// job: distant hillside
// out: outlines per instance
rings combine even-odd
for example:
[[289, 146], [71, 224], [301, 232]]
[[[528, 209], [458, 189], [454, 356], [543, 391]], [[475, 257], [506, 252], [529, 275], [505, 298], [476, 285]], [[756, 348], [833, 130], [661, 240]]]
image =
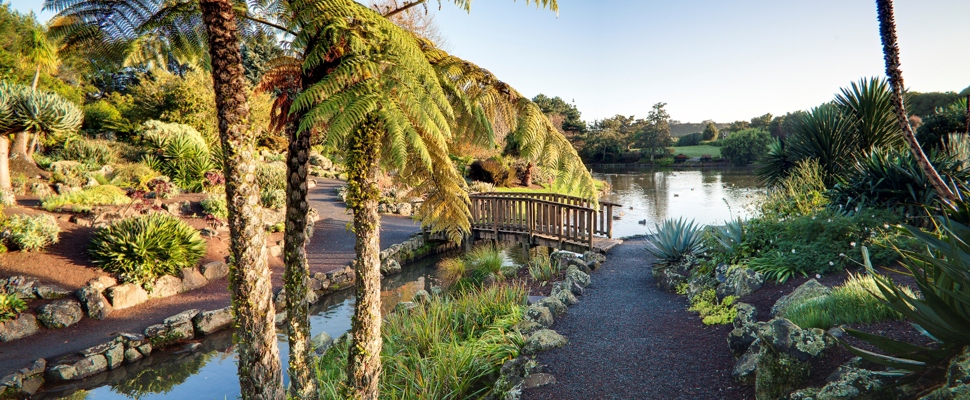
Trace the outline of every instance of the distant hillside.
[[[671, 136], [676, 137], [680, 137], [692, 133], [699, 132], [703, 132], [706, 126], [706, 122], [694, 123], [683, 123], [676, 121], [672, 121], [670, 125], [671, 127]], [[730, 123], [715, 123], [718, 129], [721, 130], [730, 126]]]

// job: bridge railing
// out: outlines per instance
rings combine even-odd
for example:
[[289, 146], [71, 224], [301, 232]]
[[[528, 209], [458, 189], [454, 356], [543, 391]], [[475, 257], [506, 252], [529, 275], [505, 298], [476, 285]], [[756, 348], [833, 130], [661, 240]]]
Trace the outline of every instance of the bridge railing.
[[516, 233], [542, 236], [549, 239], [592, 245], [594, 235], [612, 237], [612, 211], [617, 204], [606, 202], [599, 202], [599, 207], [594, 208], [589, 200], [577, 197], [542, 193], [482, 193], [470, 195], [471, 202], [472, 226], [475, 230], [493, 231], [496, 236], [500, 233]]

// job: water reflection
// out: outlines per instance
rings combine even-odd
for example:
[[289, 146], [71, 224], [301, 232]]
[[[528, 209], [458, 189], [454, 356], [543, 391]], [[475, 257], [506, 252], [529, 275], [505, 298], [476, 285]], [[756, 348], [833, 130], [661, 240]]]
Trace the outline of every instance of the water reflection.
[[[156, 399], [167, 398], [196, 399], [237, 398], [239, 394], [237, 371], [237, 359], [231, 331], [222, 331], [207, 337], [199, 343], [201, 347], [192, 351], [158, 352], [138, 362], [79, 381], [44, 388], [34, 399]], [[410, 265], [400, 274], [382, 281], [382, 312], [387, 313], [400, 301], [409, 301], [417, 291], [439, 284], [435, 269], [439, 257], [432, 257]], [[355, 301], [352, 289], [327, 296], [312, 307], [310, 320], [312, 336], [325, 332], [335, 338], [350, 330]], [[284, 379], [287, 384], [289, 378], [285, 376], [289, 353], [285, 333], [279, 333], [280, 353], [284, 369]]]
[[603, 198], [607, 200], [622, 204], [622, 210], [614, 211], [615, 216], [623, 212], [619, 220], [614, 221], [614, 237], [622, 237], [648, 233], [657, 222], [669, 217], [677, 218], [682, 216], [702, 224], [718, 224], [732, 217], [750, 215], [755, 200], [764, 192], [751, 169], [686, 170], [652, 169], [622, 166], [594, 168], [594, 177], [609, 182], [613, 192]]

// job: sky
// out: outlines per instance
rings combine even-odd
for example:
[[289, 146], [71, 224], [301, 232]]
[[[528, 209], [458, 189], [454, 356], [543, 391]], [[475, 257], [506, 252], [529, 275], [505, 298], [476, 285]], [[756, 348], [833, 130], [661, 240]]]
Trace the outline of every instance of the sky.
[[[521, 1], [493, 0], [473, 2], [470, 14], [446, 0], [429, 0], [428, 12], [433, 12], [451, 53], [484, 67], [528, 97], [541, 93], [574, 103], [588, 122], [618, 114], [645, 117], [653, 104], [664, 101], [672, 119], [684, 122], [748, 120], [766, 113], [777, 115], [810, 108], [832, 99], [839, 89], [864, 77], [883, 76], [884, 69], [874, 0], [693, 0], [671, 1], [647, 0], [560, 0], [558, 14]], [[960, 91], [970, 85], [970, 52], [965, 51], [965, 28], [970, 11], [970, 0], [895, 0], [895, 9], [905, 86], [916, 91]], [[52, 14], [40, 11], [43, 0], [12, 0], [13, 7], [21, 11], [35, 10], [43, 21]]]

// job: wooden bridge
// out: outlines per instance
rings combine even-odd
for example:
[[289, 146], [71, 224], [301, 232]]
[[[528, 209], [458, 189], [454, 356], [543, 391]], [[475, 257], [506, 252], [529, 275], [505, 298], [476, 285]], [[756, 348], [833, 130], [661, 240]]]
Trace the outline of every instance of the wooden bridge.
[[541, 245], [576, 251], [594, 250], [604, 253], [622, 241], [612, 239], [613, 208], [621, 205], [602, 201], [596, 206], [590, 200], [577, 197], [546, 193], [505, 193], [491, 192], [471, 195], [471, 220], [473, 240], [486, 239], [502, 241], [526, 241], [531, 245]]

